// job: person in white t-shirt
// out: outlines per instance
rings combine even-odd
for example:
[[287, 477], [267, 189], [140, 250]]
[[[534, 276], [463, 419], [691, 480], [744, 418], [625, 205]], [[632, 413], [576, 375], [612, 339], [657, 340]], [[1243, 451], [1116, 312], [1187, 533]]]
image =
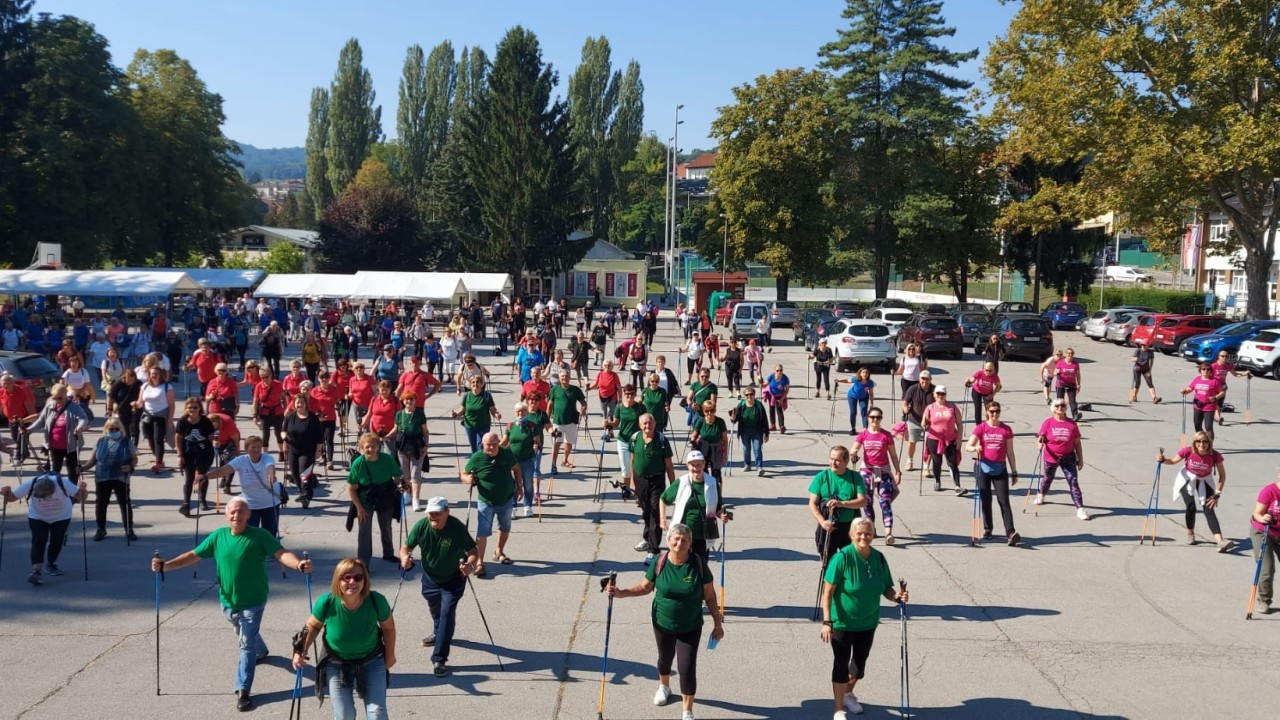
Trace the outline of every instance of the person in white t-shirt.
[[28, 499], [28, 519], [32, 538], [31, 557], [32, 569], [27, 581], [33, 585], [42, 585], [42, 575], [59, 576], [64, 573], [55, 564], [64, 545], [73, 510], [73, 500], [83, 501], [87, 494], [87, 483], [82, 482], [77, 485], [62, 475], [51, 473], [38, 475], [14, 488], [0, 486], [0, 493], [5, 503], [16, 502], [20, 499]]
[[283, 503], [283, 487], [276, 479], [275, 459], [272, 455], [263, 452], [264, 443], [260, 436], [252, 435], [245, 439], [245, 453], [239, 455], [224, 465], [196, 478], [202, 485], [209, 479], [218, 479], [237, 475], [240, 483], [241, 495], [247, 502], [250, 510], [248, 525], [261, 528], [277, 536], [280, 508]]

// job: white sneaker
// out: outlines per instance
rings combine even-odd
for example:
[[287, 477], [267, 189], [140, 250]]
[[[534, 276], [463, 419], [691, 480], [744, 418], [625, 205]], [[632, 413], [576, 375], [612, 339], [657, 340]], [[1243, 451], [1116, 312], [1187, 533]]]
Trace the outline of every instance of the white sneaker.
[[1032, 501], [1034, 506], [1039, 506], [1043, 505], [1045, 500], [1043, 494], [1037, 494], [1036, 498]]
[[422, 509], [418, 500], [414, 500], [412, 504], [411, 510], [414, 512], [420, 512]]
[[653, 704], [656, 706], [663, 706], [667, 704], [671, 697], [671, 690], [669, 686], [660, 684], [653, 698]]
[[864, 710], [863, 706], [859, 703], [855, 694], [850, 692], [845, 695], [843, 702], [843, 706], [848, 712], [856, 715], [863, 714]]
[[905, 467], [903, 468], [904, 472], [912, 472], [915, 468], [912, 461], [909, 459], [906, 463]]
[[696, 720], [692, 711], [683, 711], [681, 720]]
[[534, 513], [533, 514], [533, 509], [531, 506], [527, 506], [524, 508], [524, 512], [523, 516], [527, 518], [532, 517]]
[[1089, 515], [1084, 507], [1079, 507], [1076, 514], [1079, 520], [1089, 520], [1090, 516]]
[[833, 716], [833, 720], [847, 720], [847, 713], [843, 709], [839, 711], [835, 712]]

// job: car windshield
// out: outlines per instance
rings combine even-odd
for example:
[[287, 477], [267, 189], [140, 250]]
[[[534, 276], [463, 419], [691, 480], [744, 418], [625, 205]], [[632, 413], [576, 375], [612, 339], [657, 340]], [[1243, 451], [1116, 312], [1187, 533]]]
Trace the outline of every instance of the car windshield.
[[1280, 339], [1280, 331], [1274, 330], [1267, 330], [1261, 332], [1252, 339], [1253, 342], [1258, 343], [1271, 343]]
[[1250, 323], [1237, 323], [1225, 326], [1217, 330], [1217, 334], [1227, 336], [1246, 335], [1256, 327]]
[[927, 318], [920, 322], [921, 327], [933, 329], [949, 329], [957, 327], [957, 322], [951, 318]]
[[780, 309], [796, 309], [798, 306], [796, 302], [786, 301], [775, 301], [775, 306]]
[[959, 322], [970, 324], [982, 324], [988, 322], [988, 317], [984, 314], [963, 314], [957, 317]]
[[1042, 322], [1038, 320], [1025, 319], [1027, 320], [1017, 320], [1010, 322], [1009, 326], [1012, 331], [1023, 334], [1036, 334], [1044, 331], [1044, 326]]
[[889, 333], [888, 328], [882, 325], [876, 324], [859, 324], [852, 325], [847, 329], [848, 334], [857, 337], [867, 337], [872, 338], [883, 337], [887, 337]]
[[907, 311], [885, 311], [883, 315], [884, 320], [894, 322], [904, 322], [912, 316], [912, 313]]

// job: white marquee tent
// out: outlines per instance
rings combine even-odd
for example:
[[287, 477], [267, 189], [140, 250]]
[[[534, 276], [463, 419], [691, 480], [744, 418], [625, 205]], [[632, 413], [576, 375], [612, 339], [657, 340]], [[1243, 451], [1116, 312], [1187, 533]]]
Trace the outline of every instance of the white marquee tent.
[[449, 300], [466, 294], [467, 290], [458, 273], [416, 273], [373, 271], [362, 271], [355, 274], [356, 287], [349, 293], [349, 297], [375, 299]]
[[287, 298], [300, 297], [350, 297], [357, 283], [357, 277], [353, 275], [333, 274], [274, 274], [267, 277], [254, 292], [254, 296]]
[[184, 273], [201, 287], [207, 289], [247, 289], [252, 288], [259, 283], [266, 274], [264, 270], [248, 269], [194, 268], [154, 268], [132, 267], [119, 267], [112, 270], [123, 272], [155, 272]]
[[168, 270], [61, 271], [53, 270], [0, 270], [0, 294], [49, 294], [88, 297], [162, 296], [198, 292], [202, 287], [184, 272]]

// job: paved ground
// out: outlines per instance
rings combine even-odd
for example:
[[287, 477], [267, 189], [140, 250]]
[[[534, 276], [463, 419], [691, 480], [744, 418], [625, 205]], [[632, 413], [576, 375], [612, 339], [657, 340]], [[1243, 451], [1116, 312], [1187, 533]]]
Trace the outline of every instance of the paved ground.
[[[919, 474], [909, 476], [896, 507], [902, 543], [882, 550], [912, 590], [910, 645], [912, 704], [920, 718], [1065, 718], [1270, 717], [1266, 692], [1280, 683], [1280, 615], [1243, 620], [1253, 565], [1248, 556], [1247, 517], [1259, 488], [1273, 478], [1280, 382], [1253, 381], [1253, 425], [1233, 414], [1219, 436], [1230, 475], [1221, 515], [1226, 532], [1245, 549], [1221, 556], [1208, 544], [1185, 546], [1181, 510], [1163, 512], [1158, 547], [1137, 545], [1158, 445], [1174, 452], [1179, 442], [1179, 405], [1127, 404], [1128, 351], [1062, 332], [1059, 344], [1074, 343], [1084, 360], [1085, 400], [1094, 404], [1083, 427], [1089, 463], [1081, 482], [1094, 520], [1078, 521], [1062, 486], [1038, 515], [1015, 511], [1024, 546], [968, 546], [971, 501], [919, 487]], [[211, 563], [169, 575], [161, 594], [162, 695], [156, 697], [154, 579], [146, 567], [153, 548], [169, 557], [194, 545], [194, 522], [174, 513], [180, 480], [168, 475], [135, 478], [139, 543], [127, 548], [114, 518], [108, 540], [88, 545], [90, 581], [83, 580], [79, 521], [61, 564], [69, 573], [35, 589], [24, 581], [28, 540], [19, 506], [9, 507], [0, 590], [0, 637], [5, 697], [0, 718], [217, 718], [232, 717], [233, 635], [219, 613]], [[588, 718], [596, 713], [606, 610], [596, 579], [614, 570], [625, 584], [639, 579], [638, 510], [613, 496], [603, 504], [592, 503], [593, 474], [561, 476], [543, 520], [519, 519], [508, 550], [518, 563], [492, 569], [475, 587], [507, 670], [499, 671], [471, 597], [463, 598], [451, 679], [435, 680], [418, 639], [428, 633], [428, 615], [415, 578], [401, 585], [398, 573], [375, 559], [376, 589], [395, 599], [400, 642], [389, 705], [394, 717], [515, 718]], [[807, 400], [797, 387], [787, 433], [766, 445], [768, 476], [727, 478], [727, 494], [738, 511], [728, 533], [726, 638], [718, 649], [700, 656], [698, 718], [830, 718], [829, 653], [810, 619], [818, 573], [804, 491], [831, 444], [845, 443], [843, 409], [824, 400]], [[652, 707], [655, 658], [646, 600], [628, 599], [615, 604], [605, 718], [677, 718], [678, 706]], [[280, 654], [306, 617], [304, 580], [293, 572], [274, 580], [263, 632], [275, 655], [258, 673], [256, 717], [285, 717], [293, 678]], [[341, 530], [346, 504], [324, 498], [305, 511], [291, 505], [283, 522], [286, 546], [311, 553], [327, 579], [335, 559], [354, 551], [354, 538]], [[898, 714], [898, 611], [888, 606], [861, 692], [870, 718]], [[1019, 434], [1020, 468], [1030, 469], [1032, 429], [1047, 415], [1031, 363], [1005, 363], [1005, 417]], [[461, 501], [466, 495], [454, 476], [446, 403], [432, 402], [437, 454], [430, 491]], [[1162, 357], [1155, 368], [1161, 392], [1170, 400], [1191, 376], [1190, 364]], [[954, 386], [979, 366], [971, 354], [963, 361], [936, 361], [935, 380]], [[798, 386], [806, 379], [797, 347], [786, 341], [766, 359], [783, 363]], [[513, 400], [505, 366], [493, 361], [503, 412]], [[675, 328], [664, 322], [658, 346], [674, 359]], [[305, 717], [328, 717], [331, 711], [307, 695]], [[1243, 410], [1243, 381], [1234, 382], [1233, 399]], [[1160, 507], [1172, 508], [1166, 471]], [[219, 524], [213, 515], [202, 522], [202, 532]]]

